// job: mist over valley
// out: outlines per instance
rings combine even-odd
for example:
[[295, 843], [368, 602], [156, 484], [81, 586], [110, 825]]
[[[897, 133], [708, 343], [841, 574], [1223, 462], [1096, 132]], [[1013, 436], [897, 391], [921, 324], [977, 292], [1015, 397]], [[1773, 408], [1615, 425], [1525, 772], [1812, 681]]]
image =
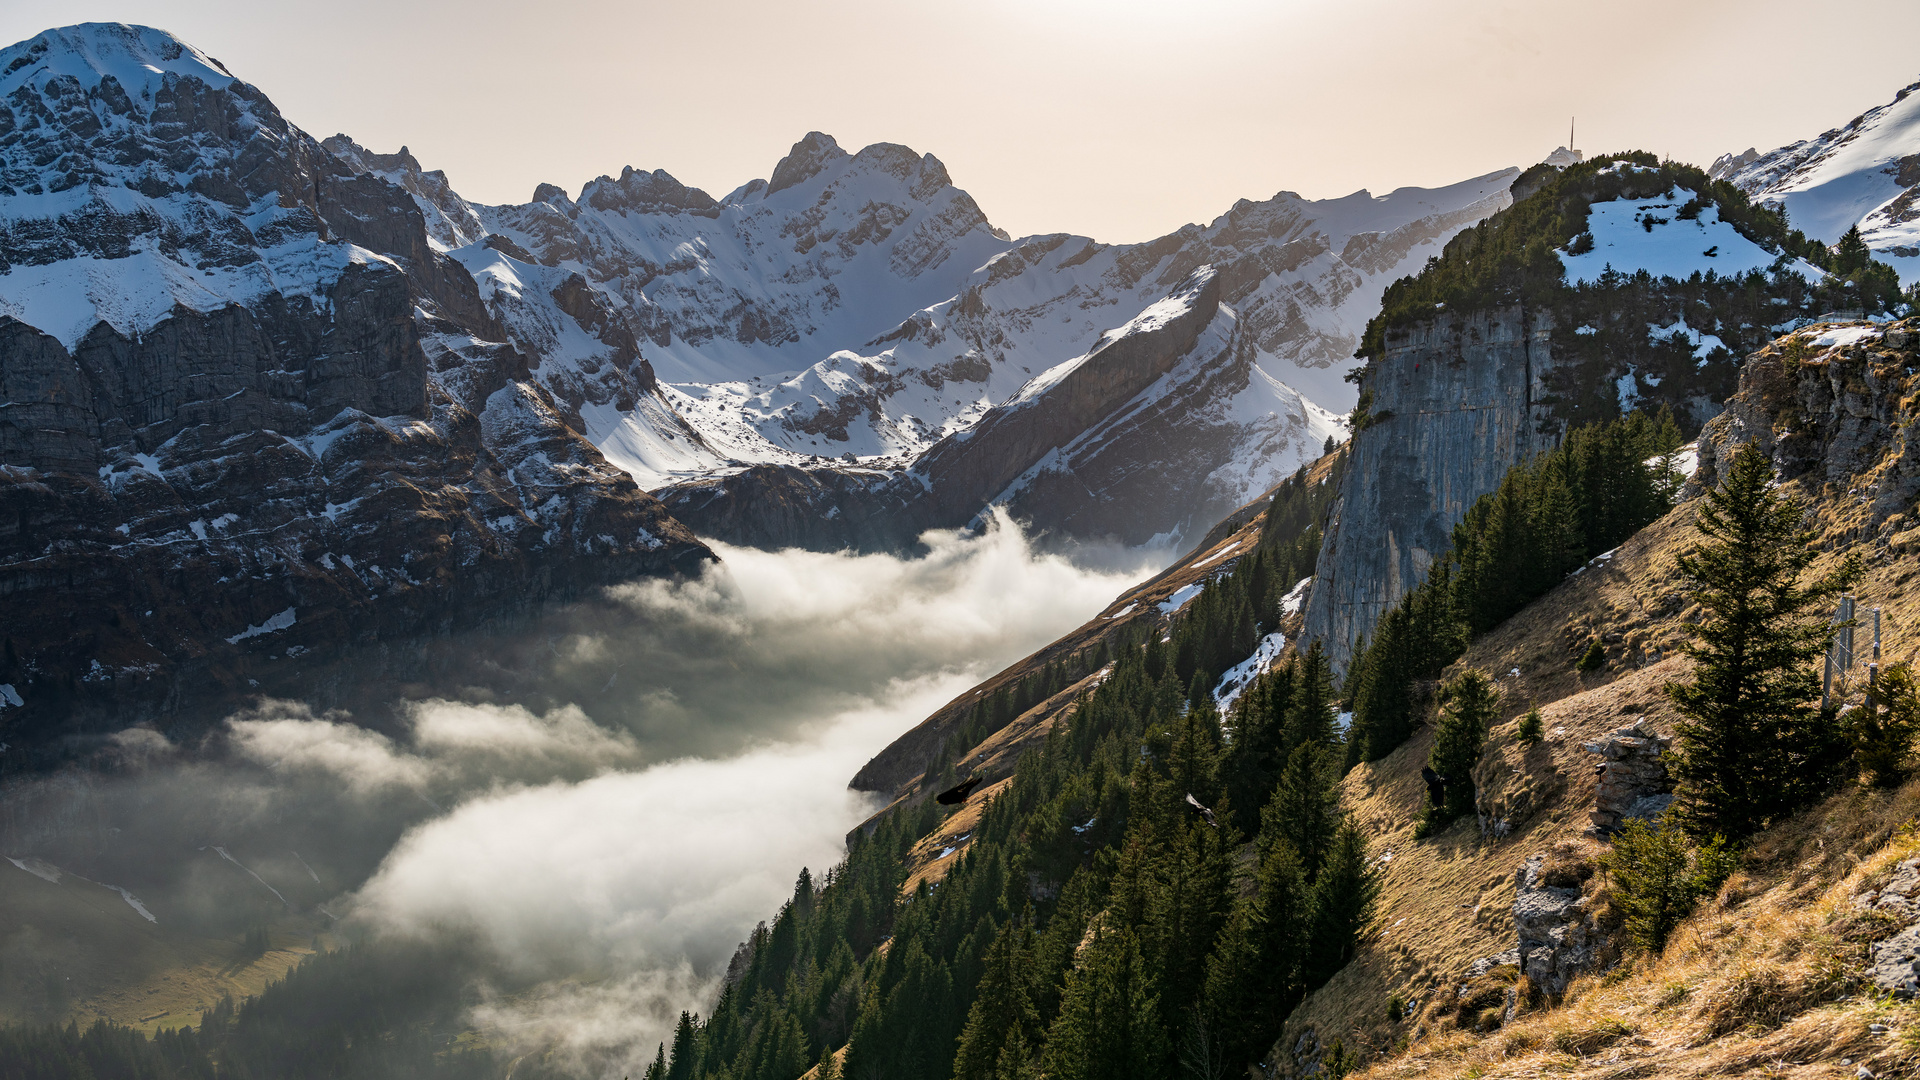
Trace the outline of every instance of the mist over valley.
[[[488, 204], [422, 151], [312, 133], [248, 77], [261, 60], [136, 20], [39, 31], [0, 55], [0, 1080], [888, 1080], [1735, 1075], [1758, 1067], [1905, 1076], [1920, 1062], [1920, 707], [1914, 578], [1920, 533], [1920, 84], [1888, 87], [1843, 124], [1769, 151], [1732, 151], [1771, 85], [1683, 92], [1680, 69], [1644, 80], [1728, 152], [1698, 165], [1642, 149], [1539, 148], [1437, 177], [1394, 149], [1395, 125], [1484, 132], [1464, 81], [1425, 83], [1358, 145], [1312, 147], [1379, 167], [1381, 188], [1315, 198], [1272, 184], [1148, 241], [1008, 231], [931, 149], [808, 131], [726, 189], [692, 186], [650, 161]], [[786, 101], [927, 93], [945, 37], [883, 82], [795, 53], [768, 68]], [[714, 109], [712, 139], [749, 137], [713, 94], [768, 29], [742, 14], [713, 84], [573, 103], [666, 123], [671, 107]], [[1244, 25], [1221, 65], [1282, 24], [1331, 57], [1330, 21], [1221, 7], [1157, 44], [1193, 64], [1204, 26]], [[1272, 108], [1305, 114], [1373, 79], [1386, 47], [1331, 87], [1290, 86]], [[1154, 170], [1175, 188], [1209, 168], [1197, 114]], [[518, 92], [576, 78], [600, 41], [566, 59], [527, 47]], [[1138, 183], [1128, 152], [1086, 159], [1087, 205]], [[961, 134], [1004, 89], [986, 84], [927, 113]], [[1512, 27], [1504, 12], [1485, 70], [1559, 16]], [[1121, 5], [1100, 38], [1118, 49], [1144, 14]], [[1200, 81], [1188, 107], [1230, 111], [1222, 80]], [[1073, 101], [1029, 70], [1036, 116]], [[1617, 116], [1628, 78], [1582, 84]], [[956, 40], [1013, 18], [982, 6]], [[400, 84], [344, 82], [396, 108]]]

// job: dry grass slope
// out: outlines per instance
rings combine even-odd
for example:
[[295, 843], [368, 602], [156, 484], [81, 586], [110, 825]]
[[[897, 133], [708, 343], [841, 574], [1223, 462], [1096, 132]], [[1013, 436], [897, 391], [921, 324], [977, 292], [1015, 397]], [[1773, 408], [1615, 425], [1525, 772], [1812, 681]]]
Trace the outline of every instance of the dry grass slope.
[[[1499, 677], [1504, 711], [1476, 775], [1484, 800], [1516, 823], [1505, 838], [1484, 837], [1472, 821], [1418, 843], [1411, 837], [1432, 731], [1345, 778], [1344, 798], [1372, 838], [1384, 885], [1377, 926], [1353, 963], [1297, 1009], [1275, 1054], [1284, 1065], [1303, 1034], [1343, 1043], [1378, 1061], [1364, 1076], [1529, 1076], [1564, 1072], [1613, 1077], [1688, 1075], [1850, 1076], [1863, 1061], [1878, 1076], [1919, 1074], [1920, 1027], [1913, 1006], [1882, 1000], [1855, 987], [1867, 939], [1889, 931], [1862, 923], [1849, 904], [1860, 883], [1920, 848], [1910, 826], [1920, 794], [1913, 784], [1892, 795], [1853, 789], [1756, 841], [1743, 872], [1655, 958], [1637, 957], [1599, 981], [1575, 986], [1561, 1007], [1525, 1014], [1492, 1036], [1461, 1028], [1458, 992], [1470, 963], [1513, 946], [1513, 872], [1531, 854], [1599, 846], [1584, 836], [1594, 795], [1593, 757], [1580, 745], [1643, 716], [1666, 735], [1674, 717], [1661, 688], [1691, 665], [1676, 649], [1699, 616], [1673, 560], [1694, 539], [1695, 488], [1687, 501], [1475, 643], [1461, 662]], [[1739, 395], [1707, 435], [1722, 450], [1752, 438], [1813, 464], [1784, 483], [1785, 490], [1809, 503], [1822, 572], [1850, 555], [1862, 558], [1866, 575], [1856, 589], [1861, 611], [1881, 607], [1885, 662], [1920, 661], [1920, 551], [1912, 420], [1920, 411], [1920, 380], [1912, 372], [1920, 319], [1903, 333], [1807, 357], [1784, 338], [1750, 359]], [[1532, 703], [1541, 704], [1549, 737], [1530, 749], [1514, 740], [1514, 719]], [[1574, 660], [1597, 637], [1608, 655], [1602, 670], [1582, 675]], [[1413, 1020], [1389, 1020], [1389, 1001], [1419, 1001]], [[1840, 687], [1844, 698], [1860, 695], [1863, 667]], [[1827, 440], [1809, 455], [1808, 438]]]
[[1894, 863], [1920, 853], [1913, 817], [1920, 808], [1920, 781], [1893, 792], [1852, 789], [1766, 835], [1750, 850], [1744, 869], [1682, 926], [1660, 956], [1637, 956], [1605, 975], [1575, 983], [1558, 1008], [1534, 1008], [1489, 1037], [1456, 1028], [1431, 1007], [1403, 1025], [1410, 1048], [1355, 1075], [1372, 1080], [1406, 1077], [1457, 1078], [1559, 1075], [1606, 1077], [1857, 1077], [1862, 1064], [1876, 1077], [1913, 1076], [1920, 1067], [1920, 1007], [1881, 995], [1860, 984], [1868, 943], [1891, 932], [1889, 917], [1857, 907], [1853, 897], [1889, 877]]

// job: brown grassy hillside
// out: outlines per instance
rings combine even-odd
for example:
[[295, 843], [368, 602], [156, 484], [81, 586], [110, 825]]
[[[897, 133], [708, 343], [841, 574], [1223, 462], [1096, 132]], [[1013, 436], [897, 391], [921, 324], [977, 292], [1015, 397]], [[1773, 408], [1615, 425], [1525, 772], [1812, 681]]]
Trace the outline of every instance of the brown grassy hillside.
[[[1412, 837], [1431, 729], [1379, 762], [1357, 768], [1344, 781], [1346, 803], [1372, 836], [1384, 884], [1375, 930], [1352, 963], [1296, 1011], [1275, 1056], [1285, 1072], [1334, 1039], [1379, 1061], [1366, 1076], [1528, 1076], [1564, 1072], [1621, 1077], [1668, 1075], [1856, 1075], [1840, 1058], [1871, 1062], [1876, 1075], [1911, 1075], [1920, 1026], [1907, 1038], [1912, 1008], [1853, 993], [1868, 931], [1849, 923], [1851, 889], [1920, 847], [1909, 825], [1920, 788], [1886, 794], [1848, 788], [1819, 810], [1756, 841], [1742, 872], [1658, 958], [1633, 957], [1609, 976], [1576, 985], [1563, 1006], [1520, 1016], [1498, 1036], [1461, 1030], [1453, 1018], [1469, 964], [1513, 946], [1514, 873], [1527, 856], [1560, 848], [1566, 857], [1591, 859], [1603, 846], [1586, 836], [1597, 758], [1582, 745], [1642, 716], [1668, 734], [1673, 716], [1661, 687], [1689, 670], [1676, 648], [1699, 615], [1673, 559], [1692, 539], [1697, 495], [1737, 444], [1757, 439], [1774, 457], [1786, 491], [1808, 502], [1821, 553], [1816, 572], [1858, 556], [1867, 572], [1856, 590], [1861, 614], [1880, 606], [1887, 662], [1920, 660], [1920, 598], [1911, 587], [1920, 567], [1920, 453], [1911, 441], [1919, 381], [1912, 373], [1920, 319], [1887, 333], [1823, 350], [1816, 330], [1784, 338], [1749, 359], [1738, 396], [1704, 434], [1701, 470], [1675, 510], [1476, 642], [1460, 662], [1500, 678], [1505, 723], [1496, 728], [1479, 770], [1482, 808], [1495, 803], [1516, 822], [1511, 835], [1487, 838], [1471, 820], [1420, 842]], [[1530, 750], [1514, 740], [1512, 719], [1536, 701], [1543, 707], [1548, 737]], [[1607, 648], [1607, 666], [1582, 676], [1573, 660], [1594, 636]], [[1862, 664], [1842, 683], [1843, 695], [1860, 695], [1869, 631], [1858, 636]], [[1389, 1019], [1390, 1000], [1422, 1002], [1411, 1019]], [[1595, 905], [1605, 908], [1604, 875], [1594, 879]]]

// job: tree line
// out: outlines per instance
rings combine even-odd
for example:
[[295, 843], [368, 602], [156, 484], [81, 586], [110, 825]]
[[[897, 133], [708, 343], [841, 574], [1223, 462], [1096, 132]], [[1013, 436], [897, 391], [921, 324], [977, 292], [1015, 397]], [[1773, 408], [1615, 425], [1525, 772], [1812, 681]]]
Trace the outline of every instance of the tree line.
[[1376, 622], [1371, 640], [1357, 641], [1344, 683], [1354, 711], [1347, 764], [1380, 759], [1403, 743], [1424, 716], [1434, 679], [1464, 653], [1472, 638], [1498, 625], [1597, 555], [1613, 548], [1669, 509], [1678, 484], [1669, 459], [1682, 437], [1669, 411], [1653, 416], [1637, 412], [1620, 419], [1573, 429], [1559, 446], [1511, 468], [1496, 490], [1478, 499], [1452, 531], [1450, 549], [1434, 562], [1427, 577]]
[[1340, 811], [1337, 784], [1345, 756], [1330, 669], [1317, 647], [1257, 679], [1224, 718], [1209, 693], [1221, 671], [1244, 658], [1281, 617], [1280, 600], [1310, 569], [1298, 540], [1324, 513], [1333, 485], [1308, 485], [1304, 469], [1274, 495], [1286, 520], [1229, 571], [1212, 579], [1165, 632], [1135, 629], [1114, 644], [1110, 671], [1019, 763], [941, 882], [901, 895], [906, 851], [947, 816], [931, 800], [883, 819], [822, 881], [803, 871], [792, 898], [745, 946], [736, 975], [707, 1016], [682, 1015], [671, 1044], [661, 1046], [647, 1080], [789, 1080], [817, 1061], [825, 1077], [931, 1076], [965, 1078], [1222, 1076], [1256, 1061], [1270, 1049], [1293, 1005], [1348, 961], [1378, 891], [1364, 838]]

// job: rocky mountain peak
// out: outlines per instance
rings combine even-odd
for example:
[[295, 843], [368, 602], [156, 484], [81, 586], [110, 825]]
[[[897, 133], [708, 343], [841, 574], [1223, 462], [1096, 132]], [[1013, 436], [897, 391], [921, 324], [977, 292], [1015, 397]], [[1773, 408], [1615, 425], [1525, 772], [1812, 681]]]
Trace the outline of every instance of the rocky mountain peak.
[[85, 23], [49, 30], [28, 40], [0, 50], [0, 96], [10, 97], [24, 86], [31, 86], [50, 96], [57, 96], [63, 79], [84, 90], [99, 88], [109, 80], [143, 113], [151, 108], [154, 96], [169, 77], [196, 79], [214, 89], [224, 89], [236, 80], [220, 63], [160, 29], [120, 23]]
[[687, 186], [663, 170], [636, 170], [629, 166], [624, 168], [618, 180], [602, 176], [584, 186], [579, 202], [599, 210], [644, 213], [687, 213], [712, 218], [719, 216], [720, 204], [703, 190]]
[[1761, 156], [1755, 147], [1751, 147], [1739, 154], [1725, 153], [1716, 158], [1707, 170], [1710, 177], [1717, 179], [1726, 179], [1757, 160]]
[[405, 145], [392, 155], [377, 154], [361, 146], [344, 134], [337, 134], [322, 141], [322, 147], [357, 173], [372, 174], [398, 186], [412, 195], [423, 216], [425, 227], [433, 244], [443, 251], [466, 245], [484, 234], [477, 212], [454, 190], [443, 170], [426, 171]]
[[776, 166], [771, 176], [766, 195], [771, 196], [814, 177], [831, 162], [848, 156], [832, 137], [821, 132], [811, 131], [794, 145], [789, 152]]

